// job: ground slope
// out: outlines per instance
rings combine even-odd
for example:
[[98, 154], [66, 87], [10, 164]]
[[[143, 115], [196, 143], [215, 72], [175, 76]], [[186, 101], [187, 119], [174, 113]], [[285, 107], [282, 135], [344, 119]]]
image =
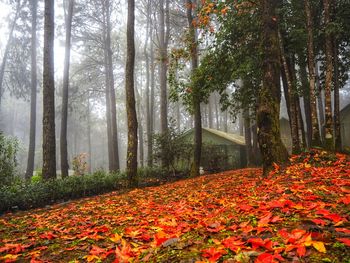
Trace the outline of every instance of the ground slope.
[[93, 198], [89, 198], [50, 208], [0, 216], [0, 261], [15, 262], [184, 262], [350, 262], [350, 163], [345, 155], [330, 155], [325, 152], [313, 151], [313, 152], [293, 157], [289, 166], [282, 168], [277, 166], [267, 179], [261, 178], [261, 169], [246, 169], [204, 176], [155, 187], [134, 190], [125, 194], [113, 193]]

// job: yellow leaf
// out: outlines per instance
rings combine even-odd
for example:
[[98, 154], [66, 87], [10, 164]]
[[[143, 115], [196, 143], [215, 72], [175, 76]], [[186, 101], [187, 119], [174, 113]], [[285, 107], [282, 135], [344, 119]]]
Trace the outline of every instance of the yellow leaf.
[[83, 257], [86, 258], [87, 262], [90, 262], [96, 259], [97, 260], [101, 259], [97, 256], [95, 255], [88, 255]]
[[326, 249], [323, 242], [317, 241], [313, 241], [312, 244], [315, 249], [322, 253], [326, 253]]
[[7, 260], [16, 260], [17, 259], [19, 255], [7, 254], [6, 255], [0, 258], [0, 259]]
[[118, 243], [122, 238], [122, 236], [117, 233], [113, 236], [115, 237], [111, 237], [110, 240], [115, 243]]

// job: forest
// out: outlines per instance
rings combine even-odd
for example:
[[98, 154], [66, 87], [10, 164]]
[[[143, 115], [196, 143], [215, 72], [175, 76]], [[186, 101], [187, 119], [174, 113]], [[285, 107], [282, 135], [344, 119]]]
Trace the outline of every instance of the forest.
[[0, 262], [239, 262], [243, 263], [304, 262], [350, 262], [350, 2], [345, 0], [51, 0], [0, 0]]

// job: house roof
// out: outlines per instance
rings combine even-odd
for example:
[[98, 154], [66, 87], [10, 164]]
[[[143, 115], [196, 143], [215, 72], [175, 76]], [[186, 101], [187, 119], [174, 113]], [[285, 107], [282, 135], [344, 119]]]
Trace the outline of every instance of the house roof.
[[245, 139], [244, 137], [237, 134], [229, 133], [221, 131], [215, 129], [205, 128], [201, 128], [204, 130], [216, 135], [232, 142], [236, 144], [243, 145], [245, 145]]

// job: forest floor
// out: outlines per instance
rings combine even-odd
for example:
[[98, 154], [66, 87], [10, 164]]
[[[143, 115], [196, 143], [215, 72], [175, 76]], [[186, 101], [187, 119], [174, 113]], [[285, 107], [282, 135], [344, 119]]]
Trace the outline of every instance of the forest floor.
[[266, 178], [261, 178], [261, 169], [245, 169], [203, 176], [154, 187], [133, 190], [127, 193], [114, 193], [88, 198], [49, 208], [4, 215], [0, 217], [0, 261], [9, 262], [199, 262], [350, 262], [350, 162], [347, 156], [338, 154], [334, 155], [319, 151], [312, 152], [292, 157], [289, 165], [285, 167], [275, 166], [275, 170]]

